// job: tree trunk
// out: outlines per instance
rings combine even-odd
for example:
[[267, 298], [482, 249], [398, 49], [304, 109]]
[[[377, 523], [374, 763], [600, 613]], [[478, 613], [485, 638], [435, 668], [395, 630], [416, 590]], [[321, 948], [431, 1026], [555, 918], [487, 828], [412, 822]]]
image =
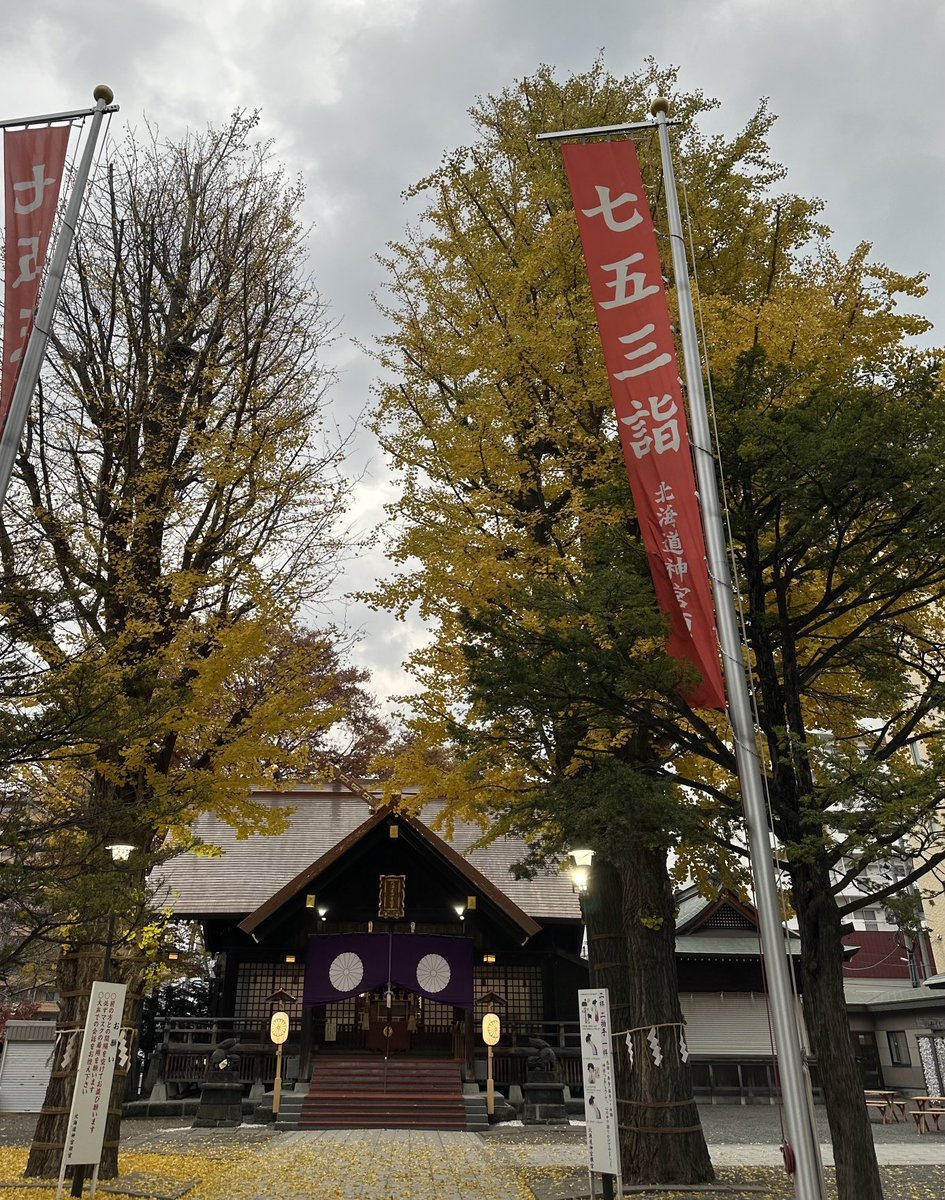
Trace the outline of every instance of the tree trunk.
[[[613, 1029], [616, 1035], [613, 1048], [623, 1182], [693, 1184], [713, 1181], [714, 1174], [693, 1096], [690, 1069], [681, 1059], [679, 1038], [682, 1027], [675, 959], [675, 908], [664, 852], [632, 847], [618, 865], [597, 857], [585, 903], [590, 959], [595, 985], [609, 988]], [[663, 1060], [656, 1066], [646, 1034], [656, 1025]], [[634, 1056], [632, 1068], [625, 1043], [627, 1030], [632, 1030]]]
[[[87, 1014], [92, 982], [102, 977], [103, 955], [102, 950], [90, 949], [60, 952], [56, 973], [60, 1002], [53, 1066], [43, 1106], [34, 1133], [25, 1175], [46, 1178], [58, 1178], [79, 1062], [79, 1048]], [[99, 1176], [103, 1179], [113, 1178], [118, 1172], [118, 1145], [120, 1133], [121, 1104], [125, 1094], [129, 1066], [117, 1062], [110, 1096]], [[140, 988], [145, 963], [143, 959], [123, 957], [112, 959], [111, 979], [129, 985], [122, 1021], [123, 1028], [133, 1030], [128, 1050], [133, 1055], [142, 998]]]
[[864, 1081], [855, 1056], [843, 989], [843, 967], [841, 919], [827, 873], [816, 866], [797, 864], [792, 868], [792, 880], [801, 936], [804, 1013], [818, 1067], [835, 1159], [838, 1200], [884, 1200], [868, 1111], [863, 1100]]

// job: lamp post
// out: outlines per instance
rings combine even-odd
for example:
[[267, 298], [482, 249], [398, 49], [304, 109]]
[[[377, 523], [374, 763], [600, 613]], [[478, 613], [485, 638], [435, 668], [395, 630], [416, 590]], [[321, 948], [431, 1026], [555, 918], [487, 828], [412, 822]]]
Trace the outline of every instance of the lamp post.
[[[595, 854], [594, 849], [584, 848], [573, 848], [568, 852], [569, 864], [567, 871], [573, 887], [578, 894], [581, 913], [584, 924], [584, 935], [587, 939], [587, 928], [584, 902], [588, 887], [590, 871]], [[601, 1174], [601, 1178], [603, 1200], [614, 1200], [614, 1177], [609, 1174]], [[588, 953], [587, 958], [591, 982], [596, 986], [596, 975], [595, 966], [590, 951], [590, 942], [588, 938]]]
[[[114, 904], [109, 909], [102, 977], [102, 982], [109, 982], [111, 973], [111, 959], [115, 928], [115, 915]], [[135, 847], [128, 843], [116, 842], [105, 846], [111, 855], [112, 862], [116, 869], [123, 863], [127, 862]]]
[[[591, 849], [573, 849], [568, 852], [569, 864], [567, 871], [574, 890], [578, 893], [580, 910], [584, 926], [584, 941], [587, 941], [587, 928], [584, 904], [584, 896], [588, 886], [590, 870], [595, 851]], [[588, 941], [587, 961], [592, 973], [593, 969]]]

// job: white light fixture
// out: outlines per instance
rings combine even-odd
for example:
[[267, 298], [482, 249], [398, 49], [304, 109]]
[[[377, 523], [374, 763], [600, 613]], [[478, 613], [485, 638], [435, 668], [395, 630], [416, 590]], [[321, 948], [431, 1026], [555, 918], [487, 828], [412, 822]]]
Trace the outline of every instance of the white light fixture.
[[454, 904], [454, 910], [459, 918], [460, 920], [464, 920], [466, 908], [465, 904]]
[[570, 864], [568, 868], [568, 873], [573, 885], [578, 892], [586, 891], [592, 862], [595, 852], [590, 849], [571, 849], [569, 853]]
[[113, 862], [126, 862], [135, 848], [133, 845], [125, 843], [115, 843], [105, 846], [111, 854]]
[[318, 906], [317, 911], [319, 916], [322, 920], [326, 919], [327, 912], [328, 910], [326, 906]]

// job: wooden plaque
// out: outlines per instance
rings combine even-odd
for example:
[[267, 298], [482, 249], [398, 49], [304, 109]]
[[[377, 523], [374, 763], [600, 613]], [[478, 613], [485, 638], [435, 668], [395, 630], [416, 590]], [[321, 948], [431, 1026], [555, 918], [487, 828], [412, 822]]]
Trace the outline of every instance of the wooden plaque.
[[403, 919], [405, 910], [405, 875], [380, 875], [378, 918]]

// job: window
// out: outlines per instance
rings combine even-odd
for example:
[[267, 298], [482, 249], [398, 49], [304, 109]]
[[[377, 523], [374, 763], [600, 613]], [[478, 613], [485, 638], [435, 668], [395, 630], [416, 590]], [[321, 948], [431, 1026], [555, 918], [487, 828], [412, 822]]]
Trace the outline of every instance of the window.
[[530, 1026], [536, 1033], [543, 1019], [542, 973], [540, 967], [522, 965], [482, 964], [475, 968], [475, 1018], [478, 1022], [487, 1011], [496, 1011], [507, 1025]]
[[889, 1030], [887, 1036], [891, 1063], [895, 1066], [911, 1066], [911, 1061], [906, 1031], [895, 1031]]
[[914, 765], [917, 767], [922, 768], [928, 765], [928, 758], [925, 748], [921, 742], [916, 741], [910, 743], [910, 749]]
[[244, 962], [240, 963], [238, 969], [234, 1013], [234, 1017], [258, 1021], [262, 1024], [268, 1023], [274, 1006], [269, 1002], [268, 997], [277, 991], [284, 990], [296, 997], [296, 1003], [282, 1006], [288, 1011], [293, 1024], [298, 1024], [301, 1017], [301, 1004], [304, 970], [303, 963], [287, 964], [280, 962]]

